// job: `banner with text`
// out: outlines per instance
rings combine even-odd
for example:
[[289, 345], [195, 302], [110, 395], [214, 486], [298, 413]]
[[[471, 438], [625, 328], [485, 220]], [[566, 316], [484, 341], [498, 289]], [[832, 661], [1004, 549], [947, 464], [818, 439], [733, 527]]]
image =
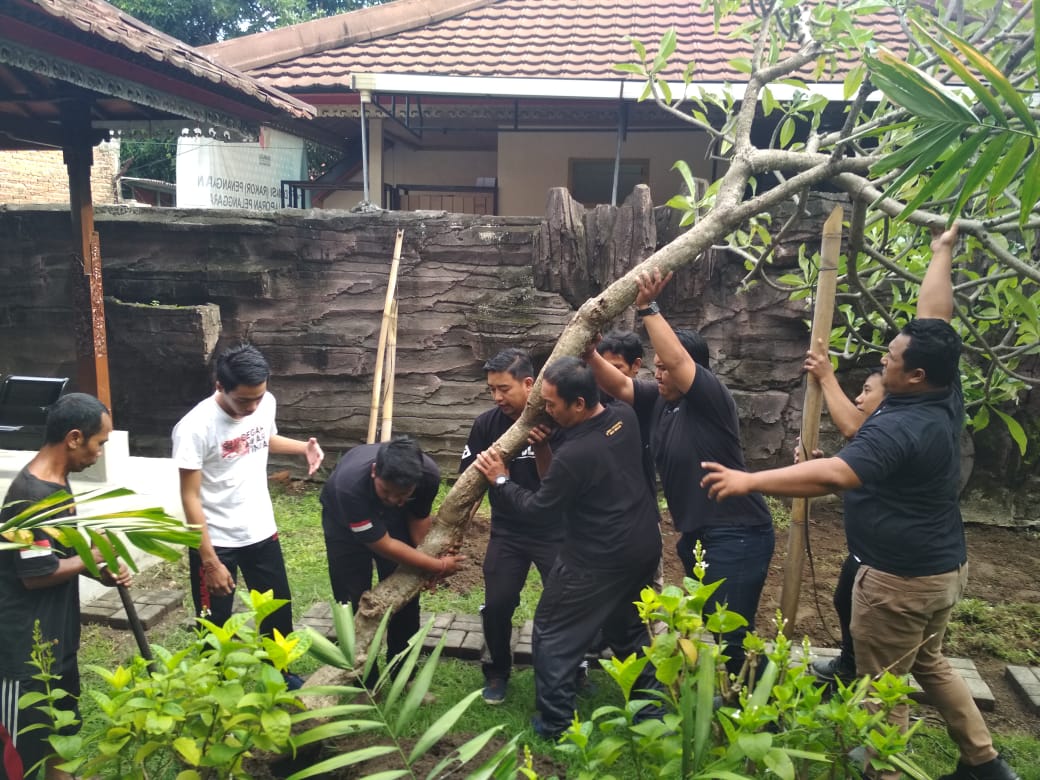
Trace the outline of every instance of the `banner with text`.
[[178, 207], [232, 208], [259, 211], [268, 211], [282, 208], [280, 188], [283, 180], [299, 181], [305, 179], [307, 174], [306, 153], [303, 139], [264, 126], [258, 143], [229, 143], [208, 137], [182, 136], [177, 140], [176, 193]]

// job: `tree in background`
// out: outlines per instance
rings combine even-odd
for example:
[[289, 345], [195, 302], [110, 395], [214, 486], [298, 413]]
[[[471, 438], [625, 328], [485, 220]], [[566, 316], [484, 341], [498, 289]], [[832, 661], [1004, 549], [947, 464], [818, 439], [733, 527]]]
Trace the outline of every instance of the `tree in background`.
[[[192, 46], [200, 46], [235, 37], [382, 4], [388, 0], [112, 0], [115, 6], [145, 23]], [[120, 161], [123, 175], [171, 182], [175, 181], [177, 140], [175, 136], [165, 134], [146, 137], [126, 137], [121, 141]], [[328, 154], [308, 143], [308, 156], [317, 153], [323, 160]]]
[[387, 0], [113, 0], [115, 6], [138, 19], [192, 46], [200, 46], [227, 39], [380, 4]]

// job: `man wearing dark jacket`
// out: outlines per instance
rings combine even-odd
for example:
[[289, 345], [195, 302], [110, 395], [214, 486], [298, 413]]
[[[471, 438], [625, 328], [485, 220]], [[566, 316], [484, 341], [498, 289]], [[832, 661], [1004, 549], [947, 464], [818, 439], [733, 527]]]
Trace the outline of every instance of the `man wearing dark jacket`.
[[[567, 357], [553, 362], [544, 372], [541, 391], [546, 411], [565, 432], [562, 443], [554, 450], [552, 462], [537, 492], [513, 483], [500, 454], [494, 447], [478, 454], [476, 463], [499, 499], [525, 515], [563, 512], [567, 518], [564, 542], [535, 613], [533, 643], [536, 696], [535, 730], [544, 737], [557, 738], [572, 722], [575, 700], [575, 669], [599, 630], [619, 658], [637, 652], [648, 637], [634, 604], [643, 588], [651, 584], [661, 549], [657, 510], [642, 471], [642, 445], [635, 413], [624, 405], [602, 406], [592, 372], [581, 360]], [[636, 690], [656, 687], [653, 666], [648, 663], [636, 684]]]

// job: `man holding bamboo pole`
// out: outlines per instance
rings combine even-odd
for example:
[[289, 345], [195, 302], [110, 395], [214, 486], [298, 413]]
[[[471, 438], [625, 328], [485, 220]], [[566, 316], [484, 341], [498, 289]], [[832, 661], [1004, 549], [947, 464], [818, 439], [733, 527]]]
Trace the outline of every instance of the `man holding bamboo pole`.
[[[756, 491], [785, 496], [818, 496], [845, 490], [845, 524], [850, 552], [863, 561], [854, 583], [851, 627], [859, 672], [874, 676], [888, 670], [897, 675], [912, 673], [944, 720], [961, 753], [957, 769], [939, 780], [1017, 780], [1018, 776], [997, 754], [988, 730], [965, 682], [942, 655], [942, 642], [952, 609], [963, 593], [967, 577], [966, 546], [959, 506], [960, 436], [965, 420], [959, 370], [960, 338], [950, 324], [953, 312], [952, 257], [957, 227], [933, 235], [932, 258], [921, 286], [916, 317], [891, 341], [882, 362], [882, 380], [888, 396], [876, 413], [863, 423], [853, 440], [836, 456], [755, 473], [738, 472], [713, 462], [703, 464], [708, 473], [701, 481], [711, 497], [721, 502]], [[895, 709], [890, 718], [904, 729], [909, 724], [906, 704]]]

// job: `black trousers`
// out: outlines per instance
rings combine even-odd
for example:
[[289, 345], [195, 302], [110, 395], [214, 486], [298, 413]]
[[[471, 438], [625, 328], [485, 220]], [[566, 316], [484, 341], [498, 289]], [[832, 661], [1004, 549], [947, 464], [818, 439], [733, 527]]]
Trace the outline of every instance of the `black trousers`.
[[[364, 545], [331, 541], [326, 537], [326, 546], [330, 580], [334, 599], [341, 603], [349, 603], [356, 612], [361, 596], [372, 587], [372, 568], [374, 562], [380, 582], [390, 576], [397, 569], [397, 564], [374, 554]], [[407, 603], [390, 619], [387, 629], [387, 661], [407, 648], [410, 639], [420, 628], [420, 601], [417, 597]], [[367, 688], [373, 688], [378, 678], [378, 670], [375, 666], [365, 682]]]
[[[602, 570], [578, 569], [558, 559], [547, 581], [534, 618], [533, 649], [536, 693], [536, 707], [548, 732], [563, 732], [572, 722], [576, 699], [575, 670], [600, 629], [609, 648], [621, 659], [639, 651], [648, 641], [648, 631], [641, 621], [634, 603], [639, 597], [640, 591], [652, 583], [657, 563], [656, 558], [629, 570]], [[660, 689], [652, 664], [646, 664], [633, 689]]]
[[499, 678], [508, 681], [512, 666], [511, 640], [513, 615], [520, 602], [520, 595], [532, 562], [538, 570], [544, 586], [556, 560], [562, 540], [547, 541], [533, 537], [509, 534], [497, 534], [492, 531], [484, 560], [485, 600], [481, 613], [485, 641], [489, 657], [482, 663], [485, 679]]
[[847, 663], [851, 668], [855, 668], [855, 654], [853, 640], [851, 632], [852, 604], [853, 591], [856, 574], [860, 567], [860, 562], [850, 553], [845, 560], [840, 571], [833, 598], [833, 603], [838, 616], [841, 634], [841, 655], [843, 663]]
[[[289, 601], [265, 619], [261, 625], [262, 633], [271, 637], [276, 627], [284, 637], [293, 631], [291, 593], [280, 543], [277, 533], [267, 539], [239, 548], [216, 547], [215, 552], [236, 582], [240, 570], [248, 588], [262, 592], [272, 590], [275, 597]], [[189, 548], [189, 561], [192, 595], [196, 615], [202, 616], [207, 608], [212, 622], [222, 626], [231, 615], [237, 595], [235, 591], [225, 597], [208, 593], [202, 573], [202, 562], [197, 550]]]
[[[0, 679], [0, 722], [6, 730], [5, 740], [10, 739], [19, 756], [25, 778], [36, 778], [37, 772], [30, 774], [30, 770], [53, 752], [47, 738], [53, 725], [53, 718], [42, 709], [43, 703], [22, 709], [18, 707], [18, 698], [28, 693], [44, 694], [45, 690], [44, 682], [34, 679], [24, 680]], [[59, 675], [58, 680], [51, 680], [51, 687], [65, 690], [69, 695], [54, 703], [56, 709], [71, 713], [78, 721], [80, 717], [78, 702], [81, 695], [80, 676], [75, 661], [62, 673], [60, 669], [61, 661], [58, 657], [51, 672]], [[64, 736], [71, 736], [79, 733], [79, 723], [62, 728], [59, 733]], [[4, 766], [4, 762], [0, 760], [0, 780], [10, 780]], [[36, 725], [49, 728], [38, 728], [19, 734], [20, 730]]]

